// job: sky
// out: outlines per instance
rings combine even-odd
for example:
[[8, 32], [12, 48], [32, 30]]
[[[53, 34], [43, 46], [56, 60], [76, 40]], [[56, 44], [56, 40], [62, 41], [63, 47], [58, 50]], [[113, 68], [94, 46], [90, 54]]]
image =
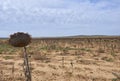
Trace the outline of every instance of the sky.
[[18, 32], [23, 32], [28, 33], [33, 37], [50, 37], [65, 36], [84, 35], [120, 35], [120, 0], [0, 0], [0, 37], [9, 37], [9, 35]]

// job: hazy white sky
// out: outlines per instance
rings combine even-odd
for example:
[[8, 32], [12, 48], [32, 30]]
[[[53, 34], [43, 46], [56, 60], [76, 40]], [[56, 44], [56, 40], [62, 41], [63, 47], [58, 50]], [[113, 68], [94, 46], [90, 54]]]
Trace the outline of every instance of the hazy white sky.
[[60, 36], [79, 35], [120, 35], [120, 0], [0, 0], [0, 37], [9, 37], [10, 34], [16, 32], [26, 32], [30, 33], [33, 37], [55, 36]]

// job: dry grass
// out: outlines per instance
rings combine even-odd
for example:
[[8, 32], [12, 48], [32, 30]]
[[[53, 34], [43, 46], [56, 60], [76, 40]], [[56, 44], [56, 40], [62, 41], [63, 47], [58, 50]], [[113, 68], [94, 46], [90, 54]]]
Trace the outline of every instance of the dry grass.
[[[119, 77], [116, 75], [119, 75], [120, 73], [120, 37], [110, 37], [96, 38], [92, 37], [94, 38], [65, 38], [45, 39], [36, 39], [32, 40], [32, 42], [28, 47], [29, 60], [31, 64], [32, 77], [33, 81], [120, 81]], [[22, 48], [14, 48], [6, 44], [5, 40], [0, 39], [0, 81], [25, 81], [23, 70], [22, 66], [23, 62]], [[63, 56], [64, 58], [64, 68], [63, 65]], [[13, 67], [14, 64], [14, 69]]]

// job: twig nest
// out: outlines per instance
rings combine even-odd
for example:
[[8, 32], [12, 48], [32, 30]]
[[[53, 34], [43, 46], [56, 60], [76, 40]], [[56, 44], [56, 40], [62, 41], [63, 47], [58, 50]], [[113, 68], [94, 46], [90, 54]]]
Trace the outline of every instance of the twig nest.
[[18, 33], [13, 33], [15, 34], [10, 35], [9, 44], [15, 47], [24, 47], [28, 45], [31, 41], [31, 36], [29, 34], [21, 32], [16, 32]]

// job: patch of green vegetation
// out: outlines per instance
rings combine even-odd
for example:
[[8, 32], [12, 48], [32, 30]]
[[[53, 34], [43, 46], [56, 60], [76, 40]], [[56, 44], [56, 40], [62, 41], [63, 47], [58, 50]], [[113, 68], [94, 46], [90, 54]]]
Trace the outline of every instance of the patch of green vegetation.
[[7, 52], [10, 54], [14, 54], [17, 50], [15, 49], [11, 49]]
[[88, 48], [81, 48], [80, 50], [89, 52], [92, 51]]
[[55, 45], [51, 45], [49, 46], [45, 46], [38, 48], [41, 50], [62, 50], [63, 48], [59, 46]]
[[0, 44], [0, 54], [4, 54], [2, 53], [6, 54], [5, 53], [9, 54], [13, 54], [18, 51], [18, 49], [11, 46], [9, 44], [3, 43], [4, 44]]
[[1, 52], [6, 52], [10, 50], [11, 49], [9, 45], [5, 44], [0, 44], [0, 52], [3, 53]]
[[117, 55], [113, 52], [111, 52], [111, 55], [114, 57]]
[[13, 56], [4, 56], [3, 58], [6, 60], [11, 59], [13, 59]]
[[44, 46], [39, 49], [44, 50], [72, 50], [74, 48], [64, 47], [63, 47], [55, 45], [51, 45], [49, 46]]
[[0, 54], [4, 53], [3, 52], [2, 48], [1, 50], [0, 48]]
[[106, 61], [111, 62], [115, 61], [111, 58], [108, 59], [106, 59]]
[[108, 62], [113, 62], [114, 60], [112, 58], [104, 57], [101, 59], [104, 60]]
[[118, 81], [118, 79], [117, 78], [113, 78], [112, 81]]

